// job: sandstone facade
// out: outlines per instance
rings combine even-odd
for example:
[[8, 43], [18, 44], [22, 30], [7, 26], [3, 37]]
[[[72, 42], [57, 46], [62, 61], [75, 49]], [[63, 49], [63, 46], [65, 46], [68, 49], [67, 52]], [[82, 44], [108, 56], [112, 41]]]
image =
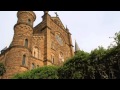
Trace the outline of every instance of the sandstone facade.
[[68, 29], [69, 28], [65, 28], [60, 19], [58, 16], [54, 17], [51, 17], [48, 12], [49, 11], [44, 11], [44, 15], [42, 17], [42, 22], [40, 22], [37, 26], [33, 27], [34, 21], [36, 20], [36, 16], [34, 12], [32, 11], [18, 11], [17, 15], [18, 19], [17, 23], [14, 27], [14, 34], [12, 42], [8, 48], [3, 51], [0, 55], [0, 62], [4, 63], [4, 64], [6, 68], [6, 72], [3, 76], [2, 78], [4, 79], [8, 79], [15, 74], [18, 73], [40, 67], [47, 65], [61, 65], [66, 60], [74, 55], [73, 47], [72, 42], [71, 34]]

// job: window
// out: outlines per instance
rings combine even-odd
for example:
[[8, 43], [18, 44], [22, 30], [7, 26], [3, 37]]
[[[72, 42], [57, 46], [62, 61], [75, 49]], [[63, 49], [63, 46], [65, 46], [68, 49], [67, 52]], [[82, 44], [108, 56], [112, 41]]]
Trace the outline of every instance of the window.
[[22, 65], [25, 66], [26, 64], [26, 55], [23, 55]]
[[55, 49], [54, 46], [54, 42], [51, 42], [51, 48], [54, 49]]
[[63, 41], [61, 37], [57, 34], [56, 35], [56, 39], [61, 46], [63, 45]]
[[39, 68], [39, 65], [37, 65], [37, 68]]
[[32, 64], [32, 69], [34, 69], [35, 68], [35, 64], [33, 62]]
[[54, 56], [52, 54], [51, 57], [52, 64], [54, 64]]
[[53, 56], [52, 62], [54, 65], [54, 58]]
[[31, 20], [29, 18], [28, 20], [28, 24], [31, 24]]
[[25, 47], [28, 47], [28, 39], [25, 39]]
[[34, 50], [34, 52], [34, 58], [36, 55]]
[[40, 52], [38, 48], [36, 47], [34, 47], [33, 50], [33, 55], [34, 57], [39, 59], [40, 56], [39, 53]]
[[60, 52], [59, 57], [59, 61], [60, 63], [64, 62], [64, 56], [62, 52]]

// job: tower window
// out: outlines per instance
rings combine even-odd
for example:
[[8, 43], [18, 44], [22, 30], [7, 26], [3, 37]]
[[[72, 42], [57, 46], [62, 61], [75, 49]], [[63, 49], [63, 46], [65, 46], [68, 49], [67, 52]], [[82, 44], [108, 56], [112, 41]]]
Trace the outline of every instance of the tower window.
[[23, 55], [22, 65], [25, 66], [26, 64], [26, 55]]
[[28, 39], [25, 39], [25, 47], [28, 47]]
[[28, 20], [28, 24], [31, 24], [31, 20], [29, 18]]

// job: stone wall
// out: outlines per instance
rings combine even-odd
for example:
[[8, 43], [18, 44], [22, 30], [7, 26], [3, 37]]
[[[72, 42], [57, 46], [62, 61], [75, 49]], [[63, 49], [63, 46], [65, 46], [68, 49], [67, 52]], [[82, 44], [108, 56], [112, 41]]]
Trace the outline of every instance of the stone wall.
[[[35, 19], [36, 18], [34, 13], [30, 11], [22, 11], [18, 12], [18, 21], [14, 28], [14, 35], [13, 40], [11, 45], [8, 49], [4, 54], [0, 55], [0, 62], [3, 62], [6, 68], [6, 72], [3, 76], [2, 78], [5, 79], [7, 79], [11, 78], [14, 74], [20, 73], [25, 71], [30, 70], [34, 68], [41, 67], [47, 65], [61, 65], [64, 61], [73, 56], [73, 52], [71, 35], [68, 30], [66, 30], [60, 21], [61, 20], [57, 17], [56, 17], [53, 19], [50, 15], [46, 13], [43, 17], [43, 21], [34, 28], [32, 27]], [[25, 40], [27, 39], [28, 41], [28, 45], [26, 48], [25, 44]], [[58, 38], [60, 39], [57, 39]]]

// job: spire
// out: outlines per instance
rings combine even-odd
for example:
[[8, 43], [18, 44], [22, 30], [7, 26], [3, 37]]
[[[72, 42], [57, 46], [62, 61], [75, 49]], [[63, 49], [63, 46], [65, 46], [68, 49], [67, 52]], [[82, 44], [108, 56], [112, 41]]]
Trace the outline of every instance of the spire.
[[80, 49], [75, 39], [75, 52], [80, 51]]
[[67, 25], [66, 24], [66, 29], [68, 29]]

